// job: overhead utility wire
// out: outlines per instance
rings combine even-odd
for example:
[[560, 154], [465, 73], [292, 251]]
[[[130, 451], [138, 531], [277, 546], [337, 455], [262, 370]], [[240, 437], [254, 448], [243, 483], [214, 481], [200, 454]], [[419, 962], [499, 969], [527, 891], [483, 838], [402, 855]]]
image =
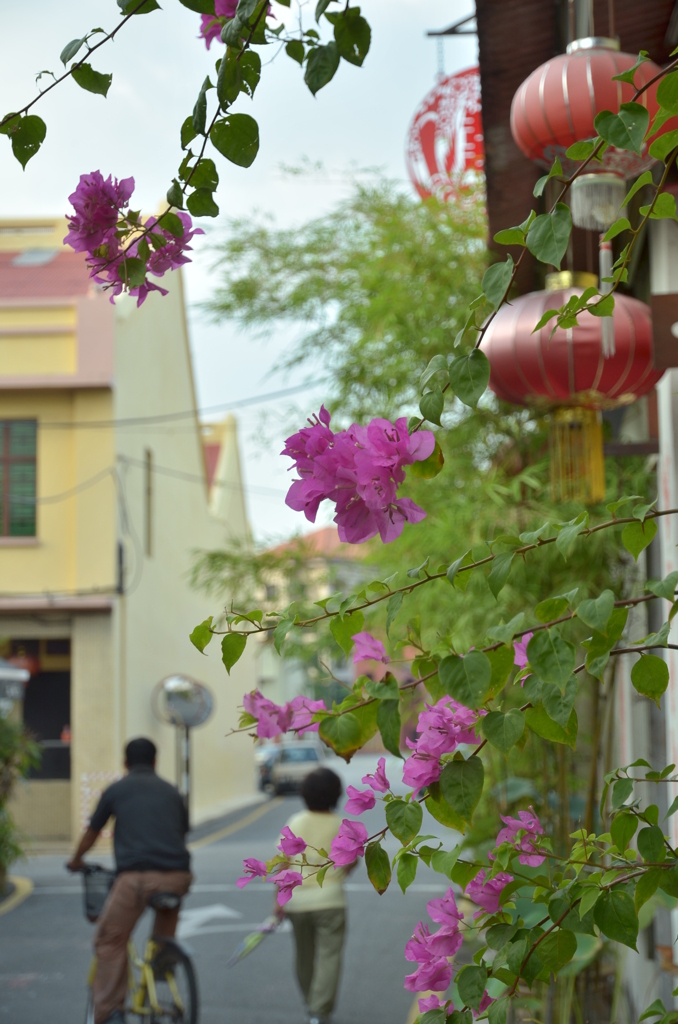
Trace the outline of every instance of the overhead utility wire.
[[200, 416], [220, 411], [226, 411], [251, 405], [261, 404], [294, 394], [309, 389], [309, 384], [305, 383], [277, 391], [249, 397], [213, 406], [171, 413], [103, 420], [81, 421], [39, 421], [40, 429], [94, 429], [168, 422]]

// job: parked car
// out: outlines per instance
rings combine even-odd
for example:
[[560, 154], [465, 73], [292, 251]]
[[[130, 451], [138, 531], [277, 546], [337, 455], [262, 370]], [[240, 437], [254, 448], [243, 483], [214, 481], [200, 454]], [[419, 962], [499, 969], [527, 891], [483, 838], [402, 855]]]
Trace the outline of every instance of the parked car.
[[296, 792], [304, 778], [320, 764], [326, 758], [323, 749], [318, 742], [299, 741], [294, 743], [288, 743], [281, 745], [279, 752], [270, 770], [271, 786], [276, 795], [286, 792]]

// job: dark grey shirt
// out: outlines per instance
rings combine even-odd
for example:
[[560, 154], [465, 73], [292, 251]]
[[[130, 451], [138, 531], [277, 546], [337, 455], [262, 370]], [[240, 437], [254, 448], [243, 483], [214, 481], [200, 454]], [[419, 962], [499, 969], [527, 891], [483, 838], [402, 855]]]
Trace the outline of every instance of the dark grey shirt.
[[190, 856], [185, 843], [185, 836], [188, 830], [188, 818], [184, 803], [177, 789], [159, 776], [149, 766], [134, 766], [125, 777], [109, 786], [104, 792], [91, 818], [90, 828], [99, 833], [111, 816], [115, 816], [114, 849], [118, 873], [129, 871], [166, 871], [189, 870]]

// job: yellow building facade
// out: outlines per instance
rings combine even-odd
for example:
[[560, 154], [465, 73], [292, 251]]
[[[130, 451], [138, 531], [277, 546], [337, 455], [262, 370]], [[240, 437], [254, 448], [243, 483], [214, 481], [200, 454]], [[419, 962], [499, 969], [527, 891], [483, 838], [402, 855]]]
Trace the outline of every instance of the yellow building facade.
[[63, 248], [64, 220], [0, 221], [0, 654], [32, 672], [23, 696], [10, 713], [23, 719], [43, 745], [42, 767], [20, 789], [11, 809], [19, 826], [36, 839], [70, 839], [82, 827], [101, 788], [120, 774], [123, 745], [131, 736], [148, 735], [159, 745], [158, 772], [173, 780], [178, 772], [174, 727], [160, 722], [153, 711], [153, 689], [166, 675], [185, 674], [207, 685], [216, 699], [211, 720], [192, 734], [192, 819], [198, 823], [250, 799], [254, 786], [251, 740], [228, 735], [236, 723], [243, 692], [254, 687], [255, 669], [248, 651], [228, 677], [217, 657], [204, 658], [188, 641], [189, 631], [211, 611], [205, 598], [189, 589], [188, 577], [194, 550], [221, 547], [225, 538], [249, 536], [234, 419], [221, 424], [208, 481], [202, 428], [197, 414], [180, 271], [166, 276], [167, 297], [152, 293], [141, 308], [127, 296], [110, 303], [107, 294], [89, 279], [83, 257]]

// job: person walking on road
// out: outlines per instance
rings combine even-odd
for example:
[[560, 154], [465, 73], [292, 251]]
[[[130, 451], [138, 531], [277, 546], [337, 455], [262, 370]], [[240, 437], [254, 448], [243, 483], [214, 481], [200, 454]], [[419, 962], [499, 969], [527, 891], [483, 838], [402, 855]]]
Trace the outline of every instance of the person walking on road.
[[[124, 1007], [127, 985], [127, 943], [138, 920], [148, 904], [149, 898], [159, 893], [172, 893], [182, 897], [188, 892], [192, 879], [189, 853], [184, 840], [189, 827], [187, 810], [178, 790], [155, 773], [156, 747], [148, 738], [130, 740], [125, 749], [126, 776], [105, 789], [67, 869], [76, 873], [86, 867], [82, 857], [92, 847], [111, 815], [115, 818], [114, 847], [117, 875], [98, 922], [94, 945], [97, 960], [93, 988], [95, 1024], [124, 1024]], [[176, 909], [156, 911], [154, 935], [173, 937], [180, 912]]]
[[[334, 1007], [340, 974], [346, 927], [345, 899], [343, 882], [355, 865], [329, 870], [325, 876], [322, 887], [318, 885], [314, 867], [301, 866], [301, 857], [292, 859], [304, 877], [303, 883], [295, 889], [284, 911], [292, 924], [296, 948], [296, 974], [308, 1013], [308, 1024], [326, 1024]], [[323, 767], [312, 771], [302, 782], [300, 792], [307, 809], [291, 817], [286, 824], [294, 834], [309, 845], [305, 853], [308, 865], [321, 864], [327, 859], [315, 850], [328, 850], [341, 825], [341, 819], [333, 812], [342, 794], [342, 781], [332, 770]]]

